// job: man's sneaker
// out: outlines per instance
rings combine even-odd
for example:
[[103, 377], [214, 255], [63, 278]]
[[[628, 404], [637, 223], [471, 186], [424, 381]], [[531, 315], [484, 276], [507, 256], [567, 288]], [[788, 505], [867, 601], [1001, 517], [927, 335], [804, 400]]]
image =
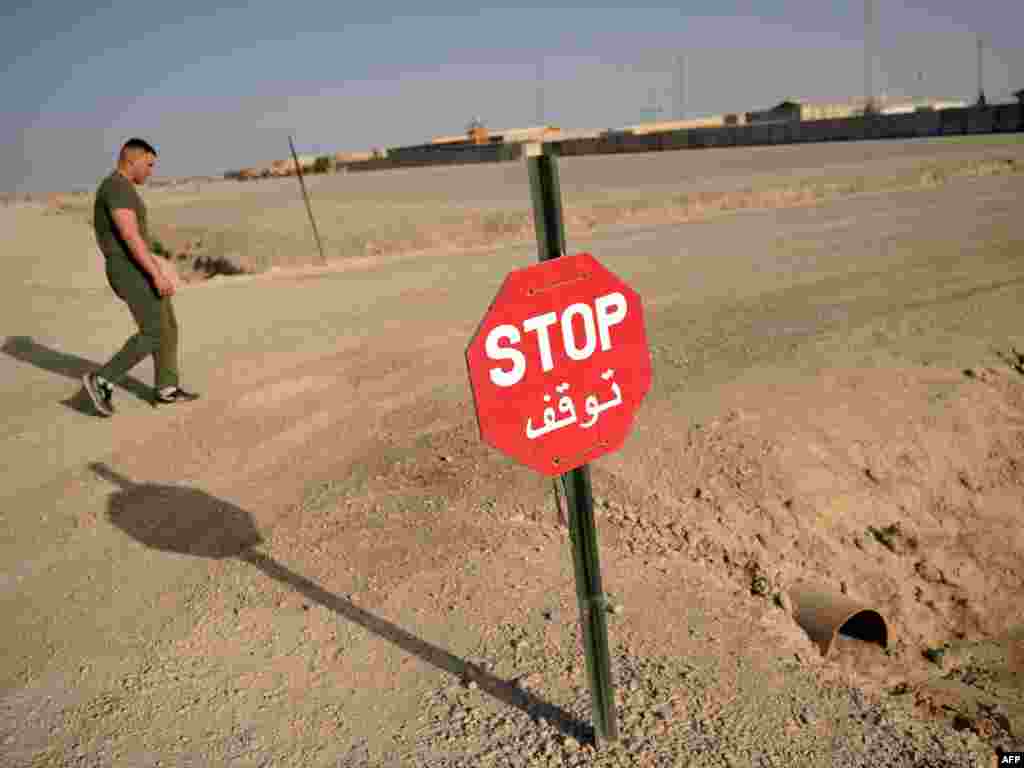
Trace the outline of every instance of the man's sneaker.
[[110, 383], [99, 377], [94, 373], [88, 373], [83, 376], [83, 385], [98, 412], [104, 416], [110, 417], [116, 412], [112, 401], [113, 387]]
[[190, 402], [199, 399], [199, 394], [187, 391], [179, 387], [176, 386], [157, 391], [155, 399], [155, 404], [168, 404], [184, 402]]

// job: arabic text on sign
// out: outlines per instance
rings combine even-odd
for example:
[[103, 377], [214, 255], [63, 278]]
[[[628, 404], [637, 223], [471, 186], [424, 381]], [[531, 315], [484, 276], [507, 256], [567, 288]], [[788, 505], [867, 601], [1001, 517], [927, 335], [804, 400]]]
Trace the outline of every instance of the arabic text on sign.
[[[582, 429], [589, 429], [596, 423], [601, 413], [622, 403], [622, 394], [619, 385], [613, 381], [610, 386], [614, 397], [602, 403], [594, 393], [585, 397], [583, 410], [590, 420], [579, 422], [577, 410], [572, 398], [565, 394], [570, 386], [564, 382], [555, 389], [561, 396], [556, 407], [550, 406], [543, 409], [542, 416], [543, 426], [535, 428], [530, 417], [526, 421], [526, 437], [531, 440], [577, 423]], [[601, 378], [609, 382], [614, 376], [614, 370], [610, 369], [602, 374]], [[551, 395], [545, 395], [543, 400], [547, 403], [551, 402]], [[560, 419], [559, 414], [563, 414]]]

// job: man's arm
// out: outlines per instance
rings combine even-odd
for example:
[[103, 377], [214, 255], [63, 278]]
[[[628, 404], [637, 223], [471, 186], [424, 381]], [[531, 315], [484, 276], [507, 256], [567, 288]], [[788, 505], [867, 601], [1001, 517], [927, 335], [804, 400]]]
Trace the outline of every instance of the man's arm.
[[176, 291], [179, 284], [176, 277], [172, 279], [157, 260], [151, 253], [139, 231], [137, 218], [134, 210], [125, 208], [115, 208], [112, 212], [112, 217], [122, 237], [128, 246], [133, 258], [150, 277], [156, 289], [160, 296], [172, 296]]
[[128, 246], [132, 256], [141, 268], [156, 282], [163, 274], [155, 258], [150, 252], [139, 230], [137, 218], [134, 210], [127, 208], [115, 208], [112, 212], [112, 217], [123, 239]]

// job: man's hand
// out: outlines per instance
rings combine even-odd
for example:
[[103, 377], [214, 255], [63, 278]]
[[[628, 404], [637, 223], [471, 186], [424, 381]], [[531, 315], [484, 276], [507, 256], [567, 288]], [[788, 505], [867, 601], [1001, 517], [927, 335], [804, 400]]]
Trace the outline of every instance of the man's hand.
[[166, 274], [162, 270], [158, 270], [154, 278], [154, 284], [160, 296], [165, 297], [173, 295], [176, 290], [176, 283]]
[[155, 260], [160, 271], [164, 278], [171, 283], [173, 289], [172, 293], [175, 293], [182, 288], [182, 282], [176, 269], [173, 264], [156, 256]]

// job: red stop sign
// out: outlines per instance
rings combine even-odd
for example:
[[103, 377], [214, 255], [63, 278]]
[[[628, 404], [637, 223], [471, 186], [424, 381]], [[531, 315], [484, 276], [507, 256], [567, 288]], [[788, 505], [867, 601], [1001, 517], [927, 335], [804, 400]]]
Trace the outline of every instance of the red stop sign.
[[482, 440], [546, 476], [557, 476], [619, 448], [628, 434], [637, 408], [651, 386], [651, 367], [640, 296], [587, 252], [546, 261], [509, 273], [465, 352]]

